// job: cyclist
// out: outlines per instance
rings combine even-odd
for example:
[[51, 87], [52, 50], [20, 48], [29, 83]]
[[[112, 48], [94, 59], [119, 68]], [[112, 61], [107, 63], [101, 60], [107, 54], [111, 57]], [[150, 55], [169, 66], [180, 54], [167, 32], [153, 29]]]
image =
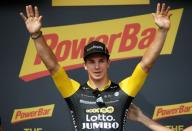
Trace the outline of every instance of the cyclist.
[[170, 18], [171, 14], [169, 13], [170, 7], [166, 7], [164, 3], [162, 5], [158, 2], [156, 13], [153, 13], [154, 20], [158, 27], [155, 39], [144, 54], [141, 61], [138, 64], [134, 70], [131, 76], [126, 78], [117, 84], [113, 82], [109, 79], [108, 73], [108, 69], [110, 64], [110, 55], [107, 48], [104, 43], [97, 41], [93, 41], [85, 46], [84, 51], [84, 67], [88, 74], [88, 81], [84, 84], [80, 84], [74, 80], [68, 78], [68, 76], [58, 63], [55, 56], [52, 51], [46, 43], [44, 39], [41, 31], [42, 23], [42, 17], [39, 13], [38, 9], [35, 5], [34, 9], [31, 5], [26, 6], [26, 17], [22, 12], [20, 14], [25, 22], [27, 29], [31, 36], [34, 41], [37, 51], [42, 60], [51, 74], [56, 86], [64, 98], [67, 102], [72, 114], [75, 129], [78, 130], [112, 130], [119, 131], [123, 130], [123, 124], [126, 117], [125, 116], [128, 107], [133, 99], [139, 91], [148, 75], [148, 74], [156, 60], [159, 56], [164, 44], [166, 37], [168, 31], [170, 27]]

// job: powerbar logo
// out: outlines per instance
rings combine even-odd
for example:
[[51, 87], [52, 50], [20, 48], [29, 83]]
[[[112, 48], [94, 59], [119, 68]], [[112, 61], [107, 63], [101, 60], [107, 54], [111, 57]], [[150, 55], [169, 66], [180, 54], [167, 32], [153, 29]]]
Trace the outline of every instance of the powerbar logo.
[[151, 2], [148, 0], [52, 0], [52, 6], [83, 6], [87, 5], [85, 6], [98, 5], [126, 5], [141, 4], [148, 4]]
[[153, 117], [154, 120], [161, 119], [163, 118], [176, 116], [181, 115], [192, 114], [192, 102], [188, 102], [188, 103], [177, 104], [164, 106], [157, 106], [155, 109]]
[[[48, 44], [53, 51], [58, 61], [63, 68], [67, 69], [71, 69], [76, 68], [82, 66], [83, 60], [83, 49], [85, 45], [91, 41], [96, 40], [100, 41], [105, 43], [109, 50], [111, 60], [116, 60], [129, 58], [138, 57], [142, 56], [145, 51], [153, 41], [156, 33], [156, 26], [152, 17], [150, 13], [146, 15], [136, 16], [132, 17], [110, 20], [81, 24], [65, 26], [53, 27], [44, 28], [43, 30], [45, 39]], [[20, 72], [19, 77], [26, 81], [28, 81], [42, 77], [48, 75], [48, 72], [41, 60], [37, 54], [32, 38], [31, 40], [30, 38], [27, 49], [22, 66]], [[163, 49], [161, 54], [171, 54], [174, 44], [183, 9], [178, 9], [171, 11], [173, 15], [170, 20], [173, 21], [172, 26], [169, 32]]]
[[48, 105], [36, 107], [29, 108], [19, 109], [15, 109], [12, 117], [11, 123], [17, 123], [23, 121], [35, 119], [49, 117], [51, 117], [54, 109], [54, 106], [56, 105], [52, 104], [50, 105]]
[[82, 125], [82, 129], [91, 129], [89, 130], [98, 129], [115, 129], [119, 128], [119, 123], [117, 122], [116, 121], [114, 117], [112, 117], [114, 116], [109, 114], [112, 114], [114, 111], [114, 107], [110, 106], [109, 107], [103, 108], [99, 108], [87, 109], [86, 112], [87, 113], [86, 116], [86, 122], [83, 122]]

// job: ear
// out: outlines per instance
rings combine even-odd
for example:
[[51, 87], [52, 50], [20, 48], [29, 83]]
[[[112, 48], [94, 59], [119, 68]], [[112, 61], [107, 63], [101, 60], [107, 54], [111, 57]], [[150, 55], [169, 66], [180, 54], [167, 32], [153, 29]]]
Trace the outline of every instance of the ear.
[[87, 67], [85, 63], [84, 64], [84, 69], [87, 70]]
[[110, 66], [111, 62], [112, 61], [108, 60], [108, 69]]

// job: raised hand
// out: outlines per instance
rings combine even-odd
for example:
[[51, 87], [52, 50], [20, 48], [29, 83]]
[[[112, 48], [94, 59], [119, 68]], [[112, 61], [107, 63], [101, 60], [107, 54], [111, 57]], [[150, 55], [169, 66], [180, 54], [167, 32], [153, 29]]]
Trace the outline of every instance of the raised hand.
[[30, 34], [34, 34], [40, 31], [40, 30], [42, 26], [42, 16], [39, 15], [39, 12], [37, 7], [36, 5], [33, 10], [33, 7], [31, 5], [27, 5], [29, 6], [26, 6], [26, 14], [27, 16], [24, 15], [22, 11], [20, 14], [24, 21], [26, 25], [26, 27], [28, 31]]
[[172, 14], [169, 13], [170, 9], [169, 5], [166, 9], [165, 3], [162, 4], [162, 6], [159, 2], [157, 5], [156, 13], [152, 13], [153, 16], [156, 24], [160, 29], [164, 29], [168, 30], [170, 27], [170, 18]]

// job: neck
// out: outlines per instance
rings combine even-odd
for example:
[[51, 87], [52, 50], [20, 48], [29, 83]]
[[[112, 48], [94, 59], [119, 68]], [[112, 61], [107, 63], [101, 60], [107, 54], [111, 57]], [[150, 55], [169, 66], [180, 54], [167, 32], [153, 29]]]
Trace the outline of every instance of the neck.
[[88, 81], [92, 88], [93, 87], [95, 89], [99, 89], [103, 87], [108, 84], [109, 80], [109, 79], [107, 76], [106, 78], [99, 80], [88, 79], [90, 80]]

